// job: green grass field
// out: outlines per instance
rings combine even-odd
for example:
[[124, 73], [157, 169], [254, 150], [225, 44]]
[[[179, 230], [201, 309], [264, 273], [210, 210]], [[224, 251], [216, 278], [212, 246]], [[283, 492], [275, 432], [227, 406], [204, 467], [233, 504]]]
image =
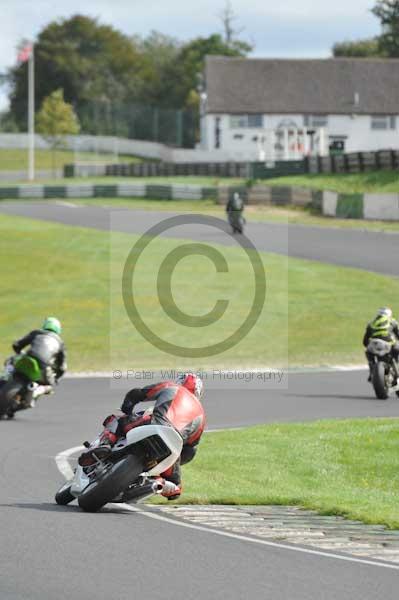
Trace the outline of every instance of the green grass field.
[[264, 181], [267, 185], [282, 186], [298, 186], [311, 188], [319, 190], [329, 190], [344, 193], [399, 193], [399, 171], [374, 171], [356, 174], [318, 174], [312, 175], [290, 176], [272, 179]]
[[[20, 171], [27, 170], [28, 166], [28, 154], [27, 150], [17, 149], [0, 149], [0, 171]], [[53, 169], [53, 158], [51, 150], [35, 150], [35, 166], [37, 170], [49, 170]], [[80, 162], [87, 161], [88, 163], [101, 162], [102, 164], [115, 162], [115, 156], [108, 154], [97, 154], [90, 152], [78, 152], [78, 158]], [[57, 169], [62, 168], [66, 164], [70, 164], [74, 162], [75, 156], [73, 151], [61, 150], [57, 150], [54, 157], [54, 164]], [[117, 162], [135, 162], [141, 160], [131, 156], [120, 155]]]
[[[13, 217], [0, 216], [0, 274], [2, 282], [2, 294], [0, 300], [1, 356], [9, 355], [11, 342], [25, 331], [38, 325], [45, 314], [55, 313], [64, 323], [71, 370], [108, 370], [135, 366], [158, 367], [193, 366], [193, 360], [179, 359], [154, 349], [131, 325], [126, 315], [121, 297], [121, 273], [125, 259], [137, 237], [123, 234], [112, 234], [112, 245], [108, 233]], [[399, 295], [399, 280], [359, 270], [342, 268], [309, 261], [262, 254], [267, 276], [267, 297], [257, 326], [238, 346], [215, 358], [195, 361], [195, 366], [227, 366], [286, 365], [288, 353], [290, 366], [363, 362], [361, 340], [365, 324], [371, 317], [376, 307], [382, 304], [395, 304]], [[214, 265], [202, 256], [181, 260], [172, 276], [172, 285], [180, 309], [195, 316], [207, 313], [219, 298], [228, 298], [231, 302], [225, 316], [214, 326], [196, 329], [181, 327], [166, 319], [156, 299], [156, 280], [154, 274], [164, 256], [181, 243], [171, 239], [159, 239], [144, 256], [135, 281], [136, 299], [140, 311], [153, 329], [170, 340], [189, 345], [204, 340], [209, 343], [229, 334], [247, 314], [253, 284], [244, 255], [237, 249], [217, 246], [228, 262], [229, 272], [216, 278]]]
[[399, 421], [395, 419], [368, 419], [259, 426], [242, 430], [204, 434], [195, 462], [183, 467], [184, 493], [179, 502], [200, 504], [295, 505], [332, 515], [340, 515], [370, 523], [384, 524], [392, 528], [399, 528], [399, 455], [397, 451], [399, 440]]

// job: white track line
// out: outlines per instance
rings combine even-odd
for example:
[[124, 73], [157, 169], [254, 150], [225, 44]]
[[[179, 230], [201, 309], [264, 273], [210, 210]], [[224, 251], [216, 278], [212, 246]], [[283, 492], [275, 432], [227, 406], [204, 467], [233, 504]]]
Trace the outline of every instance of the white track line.
[[70, 208], [79, 208], [81, 207], [71, 202], [65, 201], [55, 201], [54, 204]]
[[73, 478], [74, 472], [69, 462], [69, 457], [78, 452], [83, 450], [85, 448], [82, 446], [77, 446], [64, 451], [56, 455], [55, 460], [57, 467], [60, 472], [65, 478], [68, 481]]
[[[312, 555], [365, 565], [396, 570], [399, 570], [399, 566], [391, 563], [378, 562], [364, 559], [321, 551], [274, 542], [232, 533], [225, 531], [210, 528], [169, 518], [154, 512], [122, 503], [112, 505], [128, 511], [138, 513], [146, 517], [165, 522], [172, 525], [238, 540], [275, 548]], [[78, 446], [66, 450], [58, 454], [55, 459], [58, 468], [67, 481], [73, 477], [73, 470], [69, 463], [68, 458], [84, 448], [83, 446]]]

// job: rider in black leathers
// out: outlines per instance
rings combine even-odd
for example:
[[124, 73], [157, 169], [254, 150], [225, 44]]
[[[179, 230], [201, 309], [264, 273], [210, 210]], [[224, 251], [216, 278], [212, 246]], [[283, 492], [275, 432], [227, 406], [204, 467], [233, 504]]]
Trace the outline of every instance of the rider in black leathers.
[[63, 376], [67, 368], [66, 361], [66, 352], [64, 343], [60, 336], [61, 332], [61, 325], [57, 318], [52, 317], [46, 318], [41, 329], [34, 330], [25, 336], [14, 342], [12, 346], [15, 352], [19, 354], [26, 346], [30, 346], [27, 354], [37, 359], [42, 371], [42, 379], [41, 384], [53, 386], [59, 378]]
[[237, 231], [242, 233], [244, 221], [243, 215], [244, 207], [244, 203], [241, 197], [238, 192], [235, 192], [232, 197], [228, 201], [226, 206], [226, 210], [228, 217], [229, 222], [232, 228], [234, 233]]

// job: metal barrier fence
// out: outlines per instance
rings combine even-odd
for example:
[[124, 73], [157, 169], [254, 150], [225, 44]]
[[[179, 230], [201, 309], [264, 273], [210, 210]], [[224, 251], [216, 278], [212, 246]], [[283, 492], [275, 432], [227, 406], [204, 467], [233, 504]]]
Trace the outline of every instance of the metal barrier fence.
[[225, 162], [211, 163], [207, 162], [189, 163], [169, 163], [161, 162], [113, 164], [101, 166], [77, 165], [64, 165], [64, 177], [95, 176], [140, 177], [173, 176], [206, 176], [227, 177], [249, 179], [264, 179], [288, 175], [305, 174], [305, 162], [301, 161], [279, 161], [273, 164], [241, 162]]
[[149, 185], [137, 183], [121, 183], [113, 185], [80, 184], [64, 185], [38, 185], [0, 186], [0, 200], [13, 199], [55, 199], [104, 198], [142, 198], [166, 200], [192, 200], [217, 199], [218, 192], [217, 188], [181, 184], [165, 185]]
[[304, 166], [306, 172], [315, 174], [320, 173], [358, 173], [376, 170], [395, 170], [399, 168], [399, 150], [383, 150], [375, 152], [357, 152], [339, 155], [333, 155], [326, 157], [305, 157]]

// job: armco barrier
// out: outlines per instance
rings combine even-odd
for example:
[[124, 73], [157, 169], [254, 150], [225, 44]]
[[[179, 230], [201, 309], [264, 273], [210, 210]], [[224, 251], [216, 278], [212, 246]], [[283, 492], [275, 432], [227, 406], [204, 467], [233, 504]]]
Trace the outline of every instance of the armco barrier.
[[234, 192], [239, 192], [246, 203], [251, 204], [311, 206], [326, 216], [345, 218], [399, 221], [399, 194], [341, 194], [329, 191], [322, 191], [293, 187], [258, 186], [248, 187], [222, 187], [216, 188], [182, 184], [164, 185], [152, 185], [136, 183], [120, 183], [115, 185], [100, 185], [84, 184], [61, 186], [28, 185], [0, 187], [0, 200], [15, 199], [21, 199], [96, 198], [146, 198], [167, 200], [192, 200], [215, 199], [221, 204], [225, 204]]
[[322, 192], [322, 213], [326, 216], [344, 218], [387, 221], [399, 221], [399, 194], [341, 194], [329, 191]]
[[83, 184], [62, 186], [24, 185], [12, 187], [0, 187], [0, 200], [11, 199], [34, 199], [83, 198], [146, 198], [168, 200], [199, 200], [210, 198], [217, 199], [217, 188], [175, 184], [171, 185], [147, 185], [133, 183], [135, 184], [123, 184], [103, 185]]

